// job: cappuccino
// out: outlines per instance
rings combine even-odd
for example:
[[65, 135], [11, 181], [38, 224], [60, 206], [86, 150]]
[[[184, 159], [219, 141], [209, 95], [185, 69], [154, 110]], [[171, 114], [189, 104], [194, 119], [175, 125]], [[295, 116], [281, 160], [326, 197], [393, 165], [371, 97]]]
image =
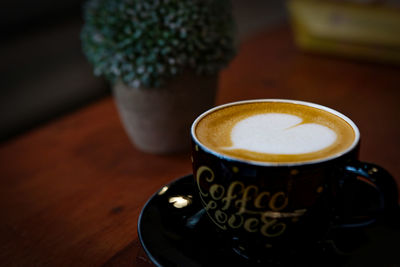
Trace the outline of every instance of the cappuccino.
[[199, 117], [193, 126], [194, 133], [199, 142], [207, 148], [220, 154], [231, 157], [246, 160], [269, 163], [290, 163], [314, 161], [331, 157], [338, 155], [352, 146], [356, 139], [355, 127], [349, 119], [338, 113], [320, 106], [296, 101], [274, 100], [262, 100], [260, 101], [246, 101], [223, 106], [212, 110]]

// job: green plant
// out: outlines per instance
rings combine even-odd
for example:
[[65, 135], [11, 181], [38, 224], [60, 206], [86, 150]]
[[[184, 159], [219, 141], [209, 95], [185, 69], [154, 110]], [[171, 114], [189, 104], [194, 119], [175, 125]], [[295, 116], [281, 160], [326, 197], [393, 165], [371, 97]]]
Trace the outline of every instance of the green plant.
[[113, 83], [119, 80], [132, 87], [158, 87], [170, 78], [179, 74], [188, 69], [192, 69], [200, 74], [208, 74], [215, 73], [225, 66], [235, 56], [234, 41], [234, 21], [231, 11], [231, 5], [229, 0], [89, 0], [84, 7], [84, 24], [81, 35], [83, 50], [86, 56], [93, 66], [95, 75], [103, 75]]

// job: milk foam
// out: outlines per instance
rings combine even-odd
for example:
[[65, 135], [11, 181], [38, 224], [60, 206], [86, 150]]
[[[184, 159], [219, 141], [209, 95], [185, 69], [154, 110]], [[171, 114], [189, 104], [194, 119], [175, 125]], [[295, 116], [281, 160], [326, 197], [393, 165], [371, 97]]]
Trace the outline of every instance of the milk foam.
[[224, 150], [239, 149], [243, 149], [254, 152], [270, 154], [285, 154], [290, 155], [314, 152], [321, 150], [328, 147], [334, 143], [337, 138], [336, 133], [328, 127], [315, 123], [303, 123], [303, 119], [294, 115], [279, 113], [267, 113], [250, 116], [240, 121], [232, 128], [231, 135], [232, 146], [223, 148]]

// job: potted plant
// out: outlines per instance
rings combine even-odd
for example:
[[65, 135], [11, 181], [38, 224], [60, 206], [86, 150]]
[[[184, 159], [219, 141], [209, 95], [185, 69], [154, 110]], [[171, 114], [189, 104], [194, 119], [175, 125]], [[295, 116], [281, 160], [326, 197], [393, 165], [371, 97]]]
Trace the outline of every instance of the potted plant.
[[154, 153], [168, 153], [188, 148], [190, 125], [196, 116], [213, 105], [218, 81], [218, 72], [229, 63], [235, 54], [234, 41], [234, 21], [231, 11], [230, 1], [226, 0], [89, 0], [84, 7], [84, 24], [81, 34], [83, 50], [89, 62], [93, 65], [95, 75], [102, 75], [111, 82], [119, 113], [125, 128], [133, 143], [142, 150]]

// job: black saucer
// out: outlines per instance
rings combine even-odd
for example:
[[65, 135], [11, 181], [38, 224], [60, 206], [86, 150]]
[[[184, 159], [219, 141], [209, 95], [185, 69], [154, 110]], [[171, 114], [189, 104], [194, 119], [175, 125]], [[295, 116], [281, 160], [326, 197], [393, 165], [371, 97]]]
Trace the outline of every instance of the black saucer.
[[[229, 243], [215, 229], [209, 222], [197, 198], [192, 175], [188, 175], [174, 181], [163, 187], [151, 197], [144, 207], [140, 215], [138, 225], [138, 232], [141, 243], [146, 253], [156, 266], [247, 266], [252, 265], [257, 266], [266, 265], [265, 261], [245, 259], [234, 252]], [[346, 229], [330, 233], [330, 239], [313, 246], [303, 248], [295, 254], [283, 258], [270, 260], [267, 265], [292, 266], [299, 264], [312, 263], [321, 265], [346, 266], [390, 266], [394, 263], [400, 263], [400, 222], [397, 217], [395, 219], [391, 218], [389, 223], [382, 222], [366, 228]]]

